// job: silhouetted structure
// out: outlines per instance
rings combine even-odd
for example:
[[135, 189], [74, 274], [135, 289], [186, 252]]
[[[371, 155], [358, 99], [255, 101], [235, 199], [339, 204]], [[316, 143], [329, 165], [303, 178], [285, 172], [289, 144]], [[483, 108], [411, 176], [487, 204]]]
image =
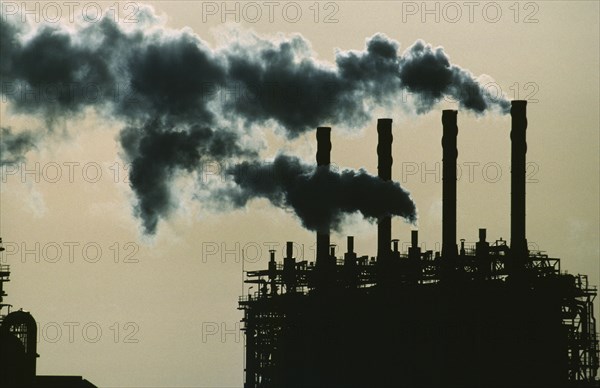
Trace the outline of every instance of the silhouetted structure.
[[[525, 235], [525, 157], [526, 101], [512, 101], [511, 247], [502, 239], [488, 243], [485, 229], [479, 229], [479, 240], [474, 246], [456, 245], [456, 165], [457, 111], [443, 111], [443, 234], [442, 253], [420, 250], [417, 231], [411, 231], [411, 246], [406, 253], [398, 251], [398, 240], [392, 240], [390, 218], [379, 219], [377, 257], [356, 256], [353, 237], [349, 235], [344, 259], [336, 257], [333, 247], [325, 258], [322, 239], [317, 235], [317, 265], [303, 261], [296, 262], [289, 241], [283, 266], [275, 261], [275, 251], [271, 251], [268, 269], [247, 272], [246, 283], [258, 285], [256, 293], [240, 297], [239, 308], [244, 310], [244, 329], [246, 337], [245, 387], [373, 387], [377, 386], [414, 387], [594, 387], [598, 368], [598, 340], [593, 310], [596, 289], [589, 286], [585, 275], [572, 276], [561, 272], [560, 261], [541, 252], [528, 250]], [[391, 180], [391, 118], [378, 121], [379, 145], [379, 178]], [[317, 161], [319, 165], [328, 165], [329, 131], [319, 128], [317, 134], [319, 142]], [[325, 259], [335, 264], [329, 268], [319, 266]]]
[[[10, 266], [0, 264], [0, 387], [11, 387], [43, 388], [53, 387], [68, 388], [92, 388], [96, 386], [79, 376], [44, 376], [36, 375], [37, 347], [37, 324], [31, 313], [20, 310], [11, 312], [12, 305], [3, 303], [3, 298], [7, 295], [3, 288], [4, 283], [10, 281]], [[5, 250], [0, 246], [0, 252]]]

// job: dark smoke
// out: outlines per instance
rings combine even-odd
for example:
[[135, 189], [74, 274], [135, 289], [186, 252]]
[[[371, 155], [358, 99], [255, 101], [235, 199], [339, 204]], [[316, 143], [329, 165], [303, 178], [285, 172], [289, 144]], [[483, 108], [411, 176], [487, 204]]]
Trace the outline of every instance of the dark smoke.
[[228, 158], [235, 155], [243, 155], [254, 156], [251, 152], [240, 149], [235, 133], [224, 131], [215, 131], [209, 128], [196, 125], [189, 128], [175, 128], [156, 120], [148, 123], [143, 127], [127, 127], [120, 134], [120, 143], [131, 161], [129, 176], [132, 188], [138, 199], [135, 209], [136, 215], [142, 219], [144, 229], [146, 233], [155, 234], [159, 217], [167, 217], [172, 209], [176, 206], [173, 200], [171, 184], [175, 173], [179, 170], [183, 170], [189, 173], [196, 171], [202, 160], [206, 158]]
[[[398, 56], [399, 43], [381, 34], [370, 37], [363, 51], [338, 51], [333, 65], [317, 61], [309, 43], [300, 34], [287, 38], [271, 39], [245, 33], [243, 40], [233, 39], [226, 47], [212, 48], [189, 30], [173, 31], [162, 26], [150, 7], [141, 7], [138, 17], [144, 22], [126, 30], [107, 17], [99, 22], [69, 29], [59, 24], [37, 27], [32, 31], [10, 24], [5, 17], [0, 18], [0, 72], [2, 96], [10, 102], [9, 109], [45, 117], [48, 133], [57, 118], [71, 117], [89, 107], [109, 117], [121, 120], [125, 126], [119, 137], [126, 161], [131, 162], [130, 183], [137, 198], [136, 213], [142, 220], [146, 232], [154, 233], [159, 219], [167, 216], [174, 203], [170, 189], [176, 172], [195, 172], [200, 159], [228, 159], [251, 158], [258, 151], [239, 139], [256, 132], [258, 126], [276, 126], [290, 139], [321, 125], [326, 124], [352, 128], [360, 127], [370, 120], [374, 108], [402, 104], [401, 93], [408, 91], [415, 96], [413, 112], [426, 113], [444, 96], [452, 96], [464, 108], [479, 113], [492, 109], [504, 112], [509, 103], [502, 99], [494, 100], [468, 71], [452, 64], [442, 48], [433, 48], [420, 40]], [[337, 204], [332, 196], [328, 204], [342, 212], [359, 210], [369, 218], [376, 214], [355, 204]], [[8, 155], [22, 155], [26, 148], [21, 141], [3, 141], [2, 150]], [[309, 216], [298, 207], [299, 215], [309, 228], [320, 223], [303, 219]], [[339, 182], [361, 182], [366, 179], [359, 173], [352, 179], [343, 180], [341, 174]], [[318, 173], [310, 183], [320, 182]], [[330, 222], [340, 222], [333, 214]], [[381, 184], [372, 190], [384, 190]]]
[[102, 44], [93, 44], [94, 38], [106, 30], [110, 23], [105, 20], [101, 26], [93, 27], [101, 31], [96, 31], [91, 27], [80, 31], [77, 40], [63, 28], [43, 26], [23, 45], [18, 39], [20, 30], [0, 20], [2, 35], [0, 45], [3, 51], [0, 61], [0, 76], [2, 80], [2, 92], [12, 103], [12, 107], [18, 111], [43, 114], [49, 117], [63, 116], [78, 112], [85, 106], [104, 104], [103, 99], [110, 95], [116, 83], [116, 76], [111, 69], [114, 59], [109, 55], [111, 43], [107, 35]]
[[419, 113], [426, 113], [446, 95], [459, 102], [460, 107], [479, 113], [495, 108], [506, 114], [511, 105], [507, 100], [494, 98], [474, 77], [471, 73], [451, 63], [442, 48], [435, 49], [421, 41], [417, 42], [402, 55], [398, 56], [399, 43], [378, 33], [366, 41], [366, 50], [339, 52], [336, 56], [336, 67], [326, 67], [317, 63], [310, 54], [309, 44], [299, 36], [278, 43], [257, 39], [253, 46], [233, 44], [224, 51], [229, 65], [229, 79], [242, 84], [243, 90], [241, 98], [234, 99], [226, 106], [250, 124], [266, 124], [272, 119], [285, 128], [290, 138], [324, 123], [349, 127], [361, 126], [370, 119], [370, 113], [376, 106], [391, 106], [402, 103], [401, 91], [408, 91], [416, 96], [415, 110]]
[[510, 108], [510, 102], [504, 99], [496, 99], [484, 88], [479, 84], [470, 72], [455, 65], [451, 64], [448, 57], [441, 47], [435, 48], [418, 39], [399, 59], [399, 72], [402, 84], [408, 91], [419, 96], [417, 109], [420, 113], [428, 111], [445, 96], [449, 96], [459, 102], [459, 106], [466, 109], [481, 113], [497, 105], [503, 113], [508, 113]]
[[[273, 40], [252, 35], [244, 41], [234, 41], [225, 47], [213, 49], [190, 31], [174, 32], [162, 27], [152, 33], [144, 33], [141, 29], [126, 32], [108, 17], [97, 23], [79, 28], [75, 34], [60, 25], [40, 26], [27, 41], [23, 41], [21, 30], [4, 20], [0, 21], [0, 43], [3, 54], [0, 60], [0, 75], [4, 79], [2, 93], [11, 100], [16, 108], [48, 114], [68, 114], [87, 106], [102, 107], [110, 104], [111, 112], [125, 118], [147, 118], [147, 112], [185, 117], [203, 115], [209, 121], [213, 115], [226, 113], [249, 124], [262, 124], [272, 120], [282, 126], [291, 137], [324, 123], [338, 124], [348, 127], [359, 125], [370, 118], [370, 109], [377, 106], [399, 104], [399, 93], [407, 91], [416, 95], [418, 101], [417, 112], [430, 110], [445, 95], [458, 100], [461, 107], [480, 113], [495, 107], [504, 112], [509, 103], [502, 98], [495, 99], [480, 85], [471, 73], [451, 63], [444, 50], [418, 41], [398, 56], [399, 43], [379, 33], [367, 40], [365, 51], [338, 51], [334, 65], [317, 62], [308, 42], [300, 34], [287, 39]], [[23, 90], [37, 91], [42, 98], [25, 98]], [[148, 20], [157, 19], [146, 8]], [[209, 107], [212, 100], [222, 105]]]
[[275, 206], [292, 208], [301, 220], [304, 227], [312, 230], [325, 231], [330, 229], [339, 230], [345, 214], [360, 212], [366, 219], [373, 220], [385, 216], [400, 216], [413, 223], [416, 221], [416, 208], [410, 196], [398, 183], [391, 181], [384, 181], [378, 177], [372, 176], [362, 169], [358, 171], [344, 170], [340, 173], [332, 171], [326, 166], [317, 167], [305, 164], [297, 158], [279, 154], [272, 163], [256, 162], [243, 162], [228, 170], [237, 186], [234, 190], [223, 193], [238, 206], [245, 206], [248, 201], [255, 198], [266, 198]]
[[13, 132], [10, 127], [0, 127], [0, 166], [8, 165], [18, 163], [24, 161], [26, 153], [34, 147], [38, 137], [33, 132], [27, 131], [16, 133]]

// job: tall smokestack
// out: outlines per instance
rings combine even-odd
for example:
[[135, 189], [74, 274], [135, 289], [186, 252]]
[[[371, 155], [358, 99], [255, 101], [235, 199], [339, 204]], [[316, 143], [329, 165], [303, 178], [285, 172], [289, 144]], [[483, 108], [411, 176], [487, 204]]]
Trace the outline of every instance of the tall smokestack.
[[[378, 119], [377, 132], [378, 130], [378, 144], [377, 148], [378, 158], [378, 175], [383, 181], [391, 181], [391, 170], [393, 161], [392, 156], [392, 143], [393, 139], [392, 130], [392, 119], [388, 118]], [[391, 257], [391, 251], [390, 247], [391, 241], [391, 216], [380, 217], [378, 224], [378, 241], [377, 252], [378, 260]]]
[[526, 154], [527, 150], [526, 137], [527, 120], [526, 115], [526, 109], [527, 101], [521, 100], [511, 101], [511, 211], [511, 249], [513, 257], [527, 254], [526, 228], [526, 215], [525, 211], [526, 203], [526, 192], [525, 188], [526, 176]]
[[458, 132], [457, 121], [457, 110], [443, 110], [442, 118], [443, 130], [442, 144], [443, 150], [443, 209], [442, 220], [443, 224], [442, 237], [442, 257], [446, 258], [453, 258], [457, 256], [456, 233], [456, 205], [457, 201], [456, 188], [457, 155], [458, 157], [457, 144], [457, 136]]
[[296, 288], [296, 277], [295, 268], [296, 266], [295, 259], [293, 256], [293, 242], [289, 240], [286, 244], [286, 256], [284, 257], [283, 276], [283, 280], [286, 287], [286, 290], [288, 293], [295, 292]]
[[[318, 168], [329, 168], [330, 164], [331, 138], [331, 127], [317, 127], [317, 148], [316, 159]], [[329, 255], [330, 237], [329, 230], [317, 231], [316, 265], [320, 267], [325, 263], [329, 261]]]

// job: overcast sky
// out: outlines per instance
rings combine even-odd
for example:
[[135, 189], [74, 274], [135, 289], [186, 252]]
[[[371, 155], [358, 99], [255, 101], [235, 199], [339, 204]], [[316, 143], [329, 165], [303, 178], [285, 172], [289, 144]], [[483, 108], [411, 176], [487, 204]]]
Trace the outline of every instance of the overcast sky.
[[[476, 242], [479, 228], [488, 228], [488, 240], [509, 239], [510, 211], [510, 116], [503, 113], [504, 100], [528, 99], [527, 237], [531, 248], [561, 259], [562, 271], [588, 274], [592, 284], [599, 285], [599, 4], [593, 1], [430, 3], [385, 1], [313, 2], [74, 2], [59, 8], [48, 2], [27, 3], [3, 1], [0, 122], [2, 129], [0, 234], [6, 248], [1, 262], [12, 266], [11, 282], [6, 285], [8, 304], [30, 311], [38, 322], [38, 374], [80, 374], [98, 386], [165, 386], [240, 387], [243, 382], [243, 344], [237, 300], [242, 291], [242, 268], [266, 268], [269, 248], [274, 247], [280, 260], [285, 241], [295, 241], [299, 258], [314, 260], [314, 234], [309, 221], [274, 199], [239, 191], [227, 170], [243, 160], [267, 163], [283, 153], [300, 165], [315, 163], [317, 125], [332, 125], [331, 161], [339, 170], [364, 168], [368, 174], [377, 175], [377, 117], [393, 117], [393, 176], [416, 208], [416, 223], [395, 216], [392, 235], [407, 246], [412, 229], [418, 228], [424, 248], [438, 250], [441, 236], [441, 109], [458, 109], [458, 237]], [[423, 52], [456, 66], [448, 87], [436, 88], [423, 81], [410, 88], [407, 73], [384, 78], [389, 64], [409, 70], [411, 57]], [[376, 226], [356, 213], [341, 216], [332, 240], [343, 254], [346, 234], [356, 236], [355, 248], [360, 255], [376, 255]], [[266, 82], [258, 90], [265, 99], [250, 99], [240, 84], [256, 85], [272, 78], [282, 82], [270, 88]], [[477, 84], [483, 100], [467, 101], [472, 86]], [[288, 59], [287, 72], [278, 73], [283, 59]]]

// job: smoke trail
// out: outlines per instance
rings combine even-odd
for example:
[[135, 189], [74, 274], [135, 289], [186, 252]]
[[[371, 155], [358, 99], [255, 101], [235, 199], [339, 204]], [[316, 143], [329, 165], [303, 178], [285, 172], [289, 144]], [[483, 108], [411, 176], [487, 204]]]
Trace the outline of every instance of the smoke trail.
[[0, 127], [0, 166], [3, 166], [18, 163], [24, 161], [26, 153], [34, 147], [38, 137], [33, 132], [27, 131], [16, 133], [14, 133], [10, 127]]
[[377, 177], [370, 175], [362, 169], [358, 171], [344, 170], [339, 173], [332, 171], [326, 166], [318, 167], [306, 165], [297, 158], [279, 154], [271, 163], [256, 162], [242, 162], [228, 170], [237, 186], [223, 193], [228, 199], [238, 206], [245, 206], [248, 201], [255, 198], [267, 198], [274, 206], [291, 208], [301, 220], [305, 228], [324, 231], [331, 229], [339, 230], [345, 214], [359, 212], [368, 220], [376, 220], [380, 217], [389, 215], [400, 216], [411, 222], [416, 222], [416, 208], [409, 194], [396, 182], [384, 181]]
[[480, 85], [470, 72], [450, 63], [449, 58], [441, 47], [435, 48], [419, 39], [403, 53], [399, 60], [399, 72], [403, 87], [420, 97], [417, 101], [417, 112], [422, 113], [428, 111], [445, 96], [449, 96], [458, 101], [460, 107], [480, 113], [496, 106], [505, 114], [509, 113], [510, 105], [509, 100], [496, 98]]
[[224, 51], [229, 66], [227, 78], [243, 84], [244, 98], [237, 98], [227, 105], [229, 111], [252, 124], [266, 124], [272, 119], [285, 128], [290, 138], [324, 123], [349, 127], [359, 127], [371, 119], [370, 112], [377, 106], [391, 106], [401, 103], [401, 91], [408, 91], [416, 96], [415, 112], [424, 113], [428, 111], [446, 95], [459, 102], [460, 107], [479, 113], [495, 108], [506, 114], [511, 105], [507, 100], [494, 98], [475, 78], [470, 72], [450, 63], [449, 58], [441, 48], [435, 48], [419, 40], [398, 57], [399, 43], [381, 34], [377, 34], [367, 40], [365, 51], [341, 51], [337, 53], [335, 66], [327, 66], [317, 63], [307, 41], [298, 36], [279, 42], [274, 42], [255, 37], [252, 45], [233, 44]]
[[177, 170], [184, 170], [189, 173], [196, 171], [204, 158], [226, 158], [235, 155], [256, 156], [251, 152], [240, 148], [234, 134], [226, 131], [215, 131], [209, 128], [196, 125], [189, 128], [173, 128], [159, 120], [155, 120], [145, 124], [143, 128], [135, 127], [127, 127], [121, 132], [119, 141], [132, 162], [130, 167], [129, 176], [132, 188], [138, 199], [135, 209], [136, 215], [141, 218], [146, 233], [155, 234], [159, 217], [167, 217], [174, 206], [170, 184]]
[[[113, 113], [126, 118], [139, 118], [149, 111], [185, 117], [201, 113], [208, 119], [215, 114], [229, 114], [250, 124], [274, 121], [283, 127], [291, 137], [325, 122], [347, 126], [370, 119], [370, 111], [374, 106], [399, 104], [398, 95], [404, 90], [418, 96], [418, 112], [430, 110], [443, 96], [452, 96], [464, 108], [480, 113], [495, 108], [504, 112], [509, 103], [505, 99], [492, 97], [470, 72], [451, 63], [442, 47], [435, 48], [419, 40], [398, 56], [399, 43], [379, 33], [369, 38], [363, 51], [337, 51], [334, 65], [317, 62], [309, 43], [300, 35], [275, 39], [245, 33], [244, 39], [232, 40], [228, 45], [213, 49], [189, 30], [171, 31], [160, 25], [150, 8], [142, 8], [153, 27], [150, 33], [142, 30], [125, 31], [109, 18], [72, 32], [61, 25], [41, 26], [24, 42], [21, 30], [4, 20], [0, 21], [0, 44], [4, 53], [0, 62], [0, 74], [4, 80], [2, 92], [18, 108], [34, 112], [68, 114], [87, 106], [101, 107], [109, 104]], [[238, 90], [220, 106], [208, 106], [217, 99], [215, 91]], [[25, 98], [28, 90], [33, 95], [49, 98]], [[90, 88], [86, 90], [73, 90], [72, 85]], [[76, 95], [87, 91], [89, 95]]]
[[[272, 38], [242, 32], [243, 39], [232, 39], [225, 45], [213, 48], [188, 29], [173, 31], [163, 25], [149, 6], [140, 7], [140, 25], [125, 29], [107, 17], [96, 23], [69, 29], [59, 24], [37, 27], [28, 33], [0, 17], [0, 64], [1, 92], [11, 109], [44, 117], [51, 133], [54, 120], [59, 117], [69, 117], [91, 107], [108, 116], [122, 120], [124, 128], [119, 138], [126, 159], [132, 163], [130, 182], [137, 199], [135, 212], [141, 218], [146, 232], [154, 233], [159, 219], [168, 216], [174, 203], [168, 190], [177, 171], [194, 172], [201, 158], [250, 158], [258, 152], [240, 139], [256, 132], [260, 126], [277, 126], [290, 139], [323, 124], [336, 125], [348, 128], [362, 127], [370, 118], [374, 107], [400, 105], [401, 92], [409, 91], [415, 96], [413, 112], [426, 113], [444, 96], [450, 96], [459, 101], [460, 107], [479, 113], [492, 109], [505, 112], [509, 104], [506, 100], [492, 98], [470, 72], [451, 63], [444, 50], [418, 41], [398, 56], [399, 43], [379, 33], [366, 40], [366, 49], [359, 51], [337, 51], [334, 64], [317, 61], [308, 41], [300, 35]], [[3, 142], [3, 151], [19, 153], [19, 141]]]

